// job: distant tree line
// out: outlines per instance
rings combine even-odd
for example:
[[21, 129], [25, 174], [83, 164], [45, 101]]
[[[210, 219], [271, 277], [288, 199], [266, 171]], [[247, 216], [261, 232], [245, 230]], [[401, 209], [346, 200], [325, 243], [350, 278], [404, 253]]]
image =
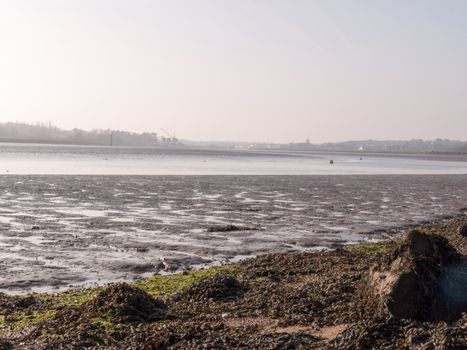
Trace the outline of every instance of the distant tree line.
[[78, 129], [64, 130], [50, 124], [37, 123], [33, 124], [9, 122], [5, 123], [0, 123], [0, 141], [7, 142], [34, 142], [91, 145], [134, 146], [148, 147], [152, 146], [169, 145], [180, 145], [179, 141], [174, 137], [163, 137], [154, 132], [136, 133], [132, 132], [106, 129], [108, 130], [99, 129], [88, 131]]
[[416, 139], [404, 141], [391, 140], [383, 141], [374, 140], [354, 141], [350, 141], [333, 143], [313, 144], [308, 141], [301, 143], [292, 143], [283, 146], [283, 148], [299, 150], [335, 151], [354, 152], [366, 152], [411, 153], [467, 153], [467, 142], [439, 138], [434, 140], [428, 140]]

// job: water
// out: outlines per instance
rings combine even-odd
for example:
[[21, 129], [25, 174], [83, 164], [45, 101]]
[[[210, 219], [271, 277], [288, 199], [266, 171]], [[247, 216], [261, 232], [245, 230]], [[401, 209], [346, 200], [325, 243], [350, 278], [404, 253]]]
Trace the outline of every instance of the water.
[[[2, 144], [0, 148], [0, 174], [61, 174], [126, 175], [228, 175], [232, 174], [255, 175], [309, 175], [332, 174], [467, 174], [467, 161], [450, 161], [427, 157], [402, 157], [375, 155], [365, 155], [361, 161], [359, 155], [331, 154], [308, 154], [272, 152], [237, 152], [185, 149], [137, 149], [133, 148], [38, 145], [14, 144]], [[332, 158], [335, 164], [328, 164]]]

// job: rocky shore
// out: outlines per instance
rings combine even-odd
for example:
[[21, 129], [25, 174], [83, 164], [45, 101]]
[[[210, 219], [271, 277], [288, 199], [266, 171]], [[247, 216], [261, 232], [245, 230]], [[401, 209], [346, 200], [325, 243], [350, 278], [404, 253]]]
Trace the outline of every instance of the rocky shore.
[[466, 216], [423, 225], [395, 240], [381, 243], [350, 245], [330, 251], [265, 255], [235, 264], [165, 276], [158, 275], [130, 284], [115, 284], [93, 289], [75, 289], [55, 294], [34, 294], [23, 296], [0, 295], [0, 349], [306, 349], [467, 349], [467, 268], [466, 261], [467, 249]]

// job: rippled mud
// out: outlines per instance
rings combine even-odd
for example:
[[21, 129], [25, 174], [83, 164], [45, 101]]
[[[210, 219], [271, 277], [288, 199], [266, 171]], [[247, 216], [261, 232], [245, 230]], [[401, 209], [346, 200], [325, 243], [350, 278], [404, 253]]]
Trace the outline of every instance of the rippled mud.
[[14, 292], [40, 291], [143, 277], [193, 266], [243, 258], [271, 252], [297, 251], [330, 247], [351, 242], [386, 239], [397, 233], [398, 229], [441, 218], [459, 215], [467, 210], [467, 175], [379, 176], [366, 176], [5, 176], [0, 178], [0, 291]]

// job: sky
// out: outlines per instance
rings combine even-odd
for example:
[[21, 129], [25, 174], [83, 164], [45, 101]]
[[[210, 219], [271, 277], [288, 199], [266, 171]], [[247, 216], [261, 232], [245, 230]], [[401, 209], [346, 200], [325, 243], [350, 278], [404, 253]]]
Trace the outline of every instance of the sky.
[[50, 122], [58, 127], [90, 129], [99, 128], [161, 133], [162, 128], [182, 139], [272, 142], [320, 142], [365, 139], [423, 139], [446, 138], [467, 140], [467, 0], [340, 0], [34, 0], [0, 0], [0, 122]]

